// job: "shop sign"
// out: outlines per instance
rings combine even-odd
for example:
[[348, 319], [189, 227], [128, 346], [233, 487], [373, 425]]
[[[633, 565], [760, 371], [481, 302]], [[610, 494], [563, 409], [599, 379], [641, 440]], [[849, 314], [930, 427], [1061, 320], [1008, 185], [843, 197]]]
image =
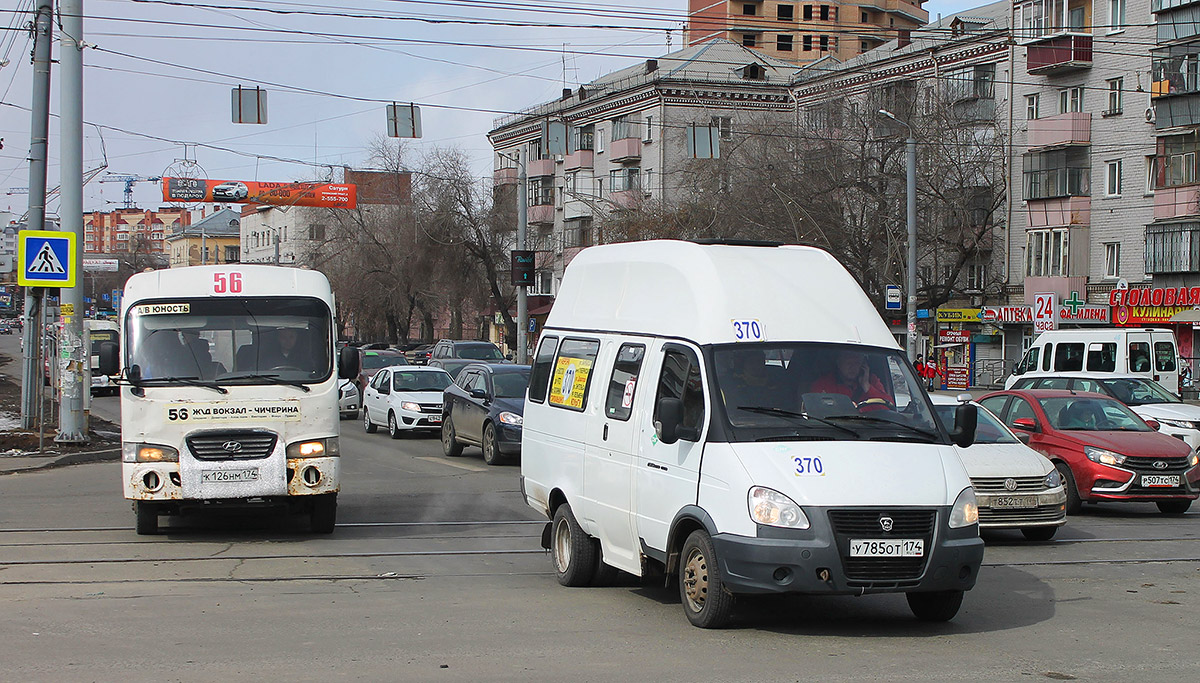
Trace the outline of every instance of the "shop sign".
[[1200, 306], [1118, 306], [1113, 309], [1113, 322], [1118, 325], [1163, 324], [1170, 324], [1171, 318], [1178, 313], [1200, 307]]
[[1028, 306], [1000, 306], [998, 307], [984, 307], [981, 311], [981, 318], [984, 322], [993, 323], [1032, 323], [1032, 308]]
[[947, 388], [953, 390], [965, 390], [969, 389], [969, 368], [964, 366], [949, 366], [947, 370], [946, 380]]
[[[1064, 304], [1059, 307], [1059, 321], [1076, 324], [1110, 324], [1110, 310], [1109, 306], [1095, 305], [1069, 306]], [[982, 308], [981, 318], [984, 322], [993, 324], [1008, 323], [1033, 323], [1032, 307], [1028, 306], [1000, 306]]]
[[1110, 292], [1110, 303], [1113, 307], [1113, 322], [1119, 325], [1158, 324], [1169, 323], [1172, 316], [1180, 312], [1200, 307], [1200, 287], [1156, 288], [1115, 289]]
[[940, 343], [969, 343], [971, 340], [971, 332], [967, 330], [955, 330], [946, 329], [938, 331], [938, 338]]
[[957, 309], [953, 308], [937, 308], [936, 318], [938, 322], [976, 322], [980, 320], [981, 309], [975, 308]]

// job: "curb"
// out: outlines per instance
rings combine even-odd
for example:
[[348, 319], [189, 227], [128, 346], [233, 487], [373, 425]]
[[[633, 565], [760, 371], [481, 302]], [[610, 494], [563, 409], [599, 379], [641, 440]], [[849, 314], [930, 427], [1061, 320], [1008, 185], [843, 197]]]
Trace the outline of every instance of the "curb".
[[[65, 454], [61, 455], [50, 461], [34, 465], [7, 470], [0, 470], [0, 476], [11, 475], [27, 472], [41, 471], [75, 465], [103, 462], [115, 462], [120, 460], [121, 448], [110, 448], [100, 450]], [[0, 462], [0, 467], [7, 463]]]

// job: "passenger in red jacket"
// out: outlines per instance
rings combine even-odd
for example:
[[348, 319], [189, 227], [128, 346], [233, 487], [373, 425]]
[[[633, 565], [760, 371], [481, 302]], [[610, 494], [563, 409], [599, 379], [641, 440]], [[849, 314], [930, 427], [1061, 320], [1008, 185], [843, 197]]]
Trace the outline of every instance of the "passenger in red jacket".
[[885, 409], [894, 406], [894, 401], [887, 392], [879, 378], [872, 375], [863, 353], [844, 348], [837, 354], [833, 370], [813, 383], [811, 391], [815, 393], [836, 393], [848, 396], [861, 411]]

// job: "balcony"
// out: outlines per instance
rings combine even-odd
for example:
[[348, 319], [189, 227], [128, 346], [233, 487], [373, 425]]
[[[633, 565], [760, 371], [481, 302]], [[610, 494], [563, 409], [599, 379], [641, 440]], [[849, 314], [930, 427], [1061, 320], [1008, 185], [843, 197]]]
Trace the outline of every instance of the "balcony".
[[553, 176], [555, 172], [555, 160], [552, 158], [529, 160], [527, 163], [527, 177]]
[[1155, 189], [1154, 202], [1154, 217], [1156, 221], [1171, 219], [1176, 217], [1200, 215], [1200, 185], [1188, 185], [1186, 186]]
[[642, 193], [640, 189], [631, 189], [629, 190], [615, 191], [608, 193], [607, 198], [613, 206], [619, 209], [629, 209], [634, 208], [642, 201]]
[[1075, 225], [1090, 225], [1090, 197], [1065, 197], [1040, 200], [1030, 200], [1026, 202], [1027, 224], [1029, 229]]
[[1083, 33], [1061, 33], [1036, 39], [1027, 44], [1027, 70], [1028, 74], [1043, 75], [1055, 74], [1077, 69], [1090, 68], [1092, 64], [1092, 35]]
[[553, 225], [555, 217], [555, 207], [552, 205], [539, 205], [528, 207], [527, 216], [527, 222], [531, 225]]
[[609, 159], [614, 162], [630, 160], [641, 159], [642, 141], [640, 138], [632, 137], [613, 141], [609, 150]]
[[518, 181], [518, 168], [503, 168], [494, 170], [493, 181], [496, 186], [516, 184]]
[[1070, 145], [1090, 145], [1091, 113], [1071, 112], [1028, 121], [1028, 145], [1030, 149]]
[[594, 168], [594, 150], [578, 150], [565, 156], [564, 170], [568, 171], [575, 170], [582, 168]]

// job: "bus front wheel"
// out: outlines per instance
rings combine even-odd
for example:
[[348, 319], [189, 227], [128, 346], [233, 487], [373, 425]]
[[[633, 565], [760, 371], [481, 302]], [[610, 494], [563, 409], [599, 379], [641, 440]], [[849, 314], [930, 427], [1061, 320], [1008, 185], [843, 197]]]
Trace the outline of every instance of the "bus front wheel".
[[136, 525], [136, 531], [138, 535], [153, 535], [158, 533], [158, 508], [152, 503], [144, 501], [135, 501]]
[[311, 528], [314, 533], [328, 534], [333, 532], [336, 523], [337, 493], [321, 494], [314, 497], [310, 514], [310, 522]]

